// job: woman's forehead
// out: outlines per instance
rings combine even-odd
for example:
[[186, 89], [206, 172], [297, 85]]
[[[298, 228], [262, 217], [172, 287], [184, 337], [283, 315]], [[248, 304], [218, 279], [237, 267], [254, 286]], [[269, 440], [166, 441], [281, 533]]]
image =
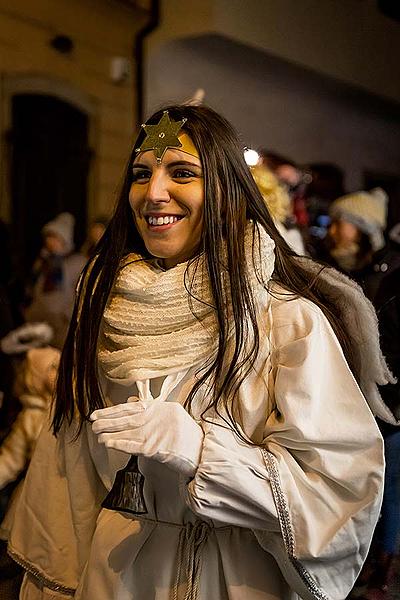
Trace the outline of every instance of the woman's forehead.
[[145, 164], [149, 166], [164, 165], [174, 162], [181, 162], [190, 163], [194, 165], [201, 166], [201, 161], [199, 157], [177, 148], [168, 148], [166, 151], [160, 163], [155, 154], [152, 150], [148, 150], [138, 153], [135, 158], [133, 164]]

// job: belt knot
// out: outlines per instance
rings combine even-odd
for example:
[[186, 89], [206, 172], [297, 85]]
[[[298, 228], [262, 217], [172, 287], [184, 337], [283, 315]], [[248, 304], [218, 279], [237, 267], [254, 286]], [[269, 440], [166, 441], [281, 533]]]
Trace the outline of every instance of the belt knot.
[[202, 561], [202, 554], [203, 548], [208, 536], [211, 526], [204, 521], [198, 520], [193, 523], [189, 522], [185, 524], [180, 533], [177, 555], [178, 564], [175, 584], [173, 590], [172, 600], [178, 600], [178, 591], [182, 573], [184, 571], [186, 583], [186, 591], [183, 600], [196, 600], [198, 597], [198, 592], [200, 580]]

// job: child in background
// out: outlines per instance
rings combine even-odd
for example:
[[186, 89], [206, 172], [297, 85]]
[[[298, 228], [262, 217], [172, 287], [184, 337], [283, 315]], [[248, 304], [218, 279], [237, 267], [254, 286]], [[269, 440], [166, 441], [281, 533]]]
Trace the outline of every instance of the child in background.
[[39, 255], [34, 263], [29, 284], [27, 290], [27, 295], [30, 299], [30, 304], [24, 309], [24, 317], [27, 322], [43, 321], [49, 324], [54, 330], [52, 345], [62, 350], [73, 308], [76, 285], [81, 271], [86, 263], [85, 257], [78, 252], [74, 252], [74, 229], [75, 219], [71, 213], [63, 212], [42, 227], [43, 245]]

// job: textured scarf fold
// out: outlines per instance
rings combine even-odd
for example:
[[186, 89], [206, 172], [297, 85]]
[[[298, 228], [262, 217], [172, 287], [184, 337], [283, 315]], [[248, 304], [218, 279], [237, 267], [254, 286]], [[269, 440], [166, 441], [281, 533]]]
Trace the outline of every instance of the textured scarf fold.
[[[130, 254], [122, 262], [109, 302], [105, 310], [99, 344], [99, 363], [108, 378], [127, 384], [139, 380], [167, 375], [208, 361], [216, 352], [218, 344], [218, 323], [205, 260], [203, 255], [192, 261], [180, 264], [168, 270], [162, 270], [156, 261], [148, 261], [135, 254]], [[263, 228], [250, 223], [247, 228], [245, 238], [245, 254], [250, 284], [254, 291], [263, 290], [272, 275], [274, 264], [274, 243]], [[230, 302], [228, 271], [223, 267], [225, 278], [225, 299]]]

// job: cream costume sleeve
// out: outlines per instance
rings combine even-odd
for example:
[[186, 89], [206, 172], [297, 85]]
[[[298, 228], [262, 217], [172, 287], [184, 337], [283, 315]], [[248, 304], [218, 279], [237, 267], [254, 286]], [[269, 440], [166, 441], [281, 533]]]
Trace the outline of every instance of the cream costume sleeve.
[[269, 381], [273, 383], [273, 410], [266, 416], [263, 435], [264, 451], [256, 447], [245, 446], [231, 431], [214, 424], [207, 427], [200, 465], [187, 491], [187, 503], [198, 515], [252, 529], [262, 547], [276, 558], [290, 586], [303, 598], [330, 598], [336, 600], [345, 598], [351, 588], [365, 558], [379, 513], [382, 492], [383, 460], [382, 441], [373, 416], [345, 360], [340, 346], [327, 320], [317, 307], [304, 299], [280, 301], [273, 298], [270, 310], [271, 343], [272, 349]]

